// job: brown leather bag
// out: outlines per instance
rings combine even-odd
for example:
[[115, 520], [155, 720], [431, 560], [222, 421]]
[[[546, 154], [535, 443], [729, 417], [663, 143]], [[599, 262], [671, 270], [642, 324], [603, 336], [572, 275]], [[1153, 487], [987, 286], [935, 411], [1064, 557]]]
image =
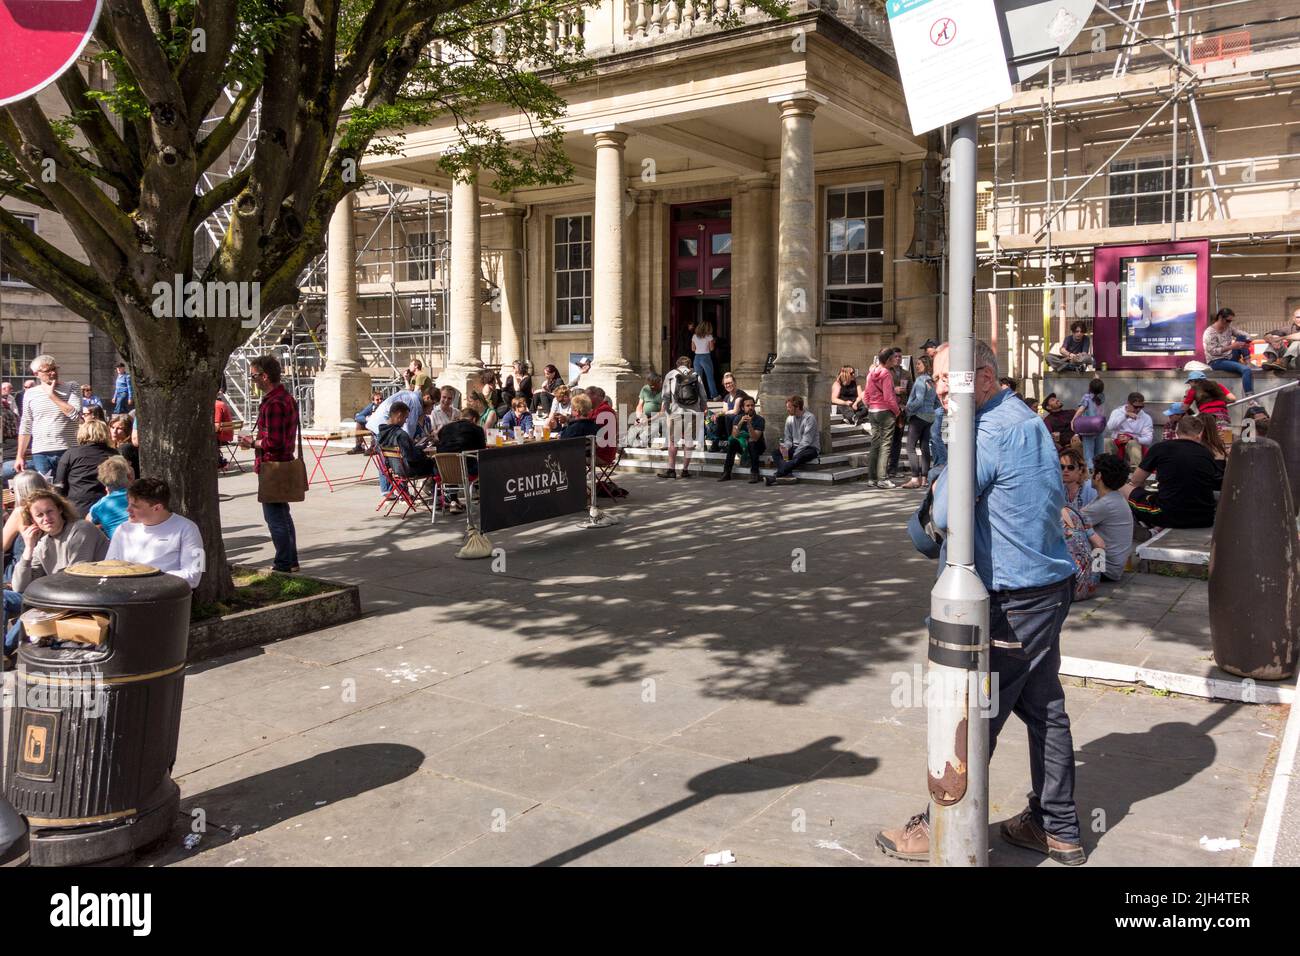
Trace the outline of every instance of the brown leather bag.
[[285, 462], [262, 460], [259, 471], [258, 498], [259, 503], [279, 503], [300, 502], [304, 500], [308, 485], [307, 473], [303, 456], [301, 429], [300, 424], [297, 430], [297, 458]]

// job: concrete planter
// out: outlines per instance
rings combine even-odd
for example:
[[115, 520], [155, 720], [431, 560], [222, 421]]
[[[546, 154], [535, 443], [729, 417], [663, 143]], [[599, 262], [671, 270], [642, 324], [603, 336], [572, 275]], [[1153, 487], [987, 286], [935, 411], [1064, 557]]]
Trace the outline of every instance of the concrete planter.
[[249, 647], [267, 644], [307, 632], [354, 620], [361, 616], [359, 589], [353, 584], [334, 591], [297, 599], [274, 605], [240, 612], [191, 624], [187, 660], [192, 663]]

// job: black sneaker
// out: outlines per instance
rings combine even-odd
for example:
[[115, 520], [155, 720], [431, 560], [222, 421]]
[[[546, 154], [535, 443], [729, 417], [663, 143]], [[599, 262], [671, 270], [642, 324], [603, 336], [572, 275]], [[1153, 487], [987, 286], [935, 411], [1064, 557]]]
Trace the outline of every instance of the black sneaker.
[[657, 473], [657, 477], [663, 479], [674, 479], [677, 477], [675, 471], [670, 469], [668, 469], [661, 472]]
[[694, 477], [693, 473], [687, 469], [683, 469], [683, 470], [679, 476], [684, 479]]
[[776, 485], [776, 478], [772, 476], [769, 476], [763, 479], [766, 486], [770, 487]]
[[732, 480], [732, 473], [729, 471], [724, 471], [720, 477], [717, 480], [721, 482], [726, 481]]
[[762, 480], [760, 475], [754, 474], [748, 479], [748, 483], [752, 484], [760, 482]]

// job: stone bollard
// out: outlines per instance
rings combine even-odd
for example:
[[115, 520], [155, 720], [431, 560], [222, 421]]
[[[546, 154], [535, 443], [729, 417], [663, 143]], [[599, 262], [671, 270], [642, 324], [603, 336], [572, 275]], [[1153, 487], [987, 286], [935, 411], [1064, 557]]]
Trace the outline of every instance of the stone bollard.
[[1297, 542], [1295, 513], [1281, 446], [1269, 439], [1236, 443], [1231, 447], [1212, 538], [1209, 571], [1209, 616], [1215, 664], [1228, 673], [1258, 680], [1283, 680], [1293, 676], [1300, 651], [1300, 546]]
[[1290, 491], [1293, 505], [1300, 505], [1300, 385], [1283, 390], [1275, 394], [1273, 410], [1268, 427], [1268, 437], [1280, 446], [1289, 480]]

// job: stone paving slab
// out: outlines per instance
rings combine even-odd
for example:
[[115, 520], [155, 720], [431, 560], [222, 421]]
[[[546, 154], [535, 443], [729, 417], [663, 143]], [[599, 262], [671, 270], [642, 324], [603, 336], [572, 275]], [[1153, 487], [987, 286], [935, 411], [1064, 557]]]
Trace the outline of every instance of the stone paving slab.
[[[874, 851], [873, 834], [924, 807], [925, 713], [918, 683], [934, 564], [914, 554], [902, 526], [917, 496], [861, 488], [768, 488], [630, 477], [620, 526], [586, 531], [562, 521], [493, 535], [505, 566], [454, 560], [460, 525], [372, 516], [374, 489], [350, 488], [294, 506], [304, 572], [362, 582], [362, 620], [202, 665], [190, 673], [178, 772], [185, 812], [166, 844], [145, 863], [234, 866], [263, 864], [700, 865], [706, 853], [730, 848], [741, 865], [903, 865]], [[1249, 862], [1285, 708], [1212, 702], [1095, 686], [1066, 686], [1078, 761], [1078, 802], [1094, 864], [1235, 865]], [[1204, 655], [1208, 637], [1193, 626], [1207, 600], [1203, 582], [1133, 576], [1070, 614], [1064, 653], [1084, 657]], [[1007, 725], [990, 769], [993, 864], [1056, 865], [1000, 842], [995, 824], [1020, 812], [1029, 783], [1028, 735], [1014, 717]], [[248, 478], [223, 479], [223, 510], [243, 561], [269, 560], [270, 552]], [[195, 852], [179, 848], [195, 808], [205, 809], [210, 831]], [[1211, 854], [1198, 844], [1201, 835], [1242, 840], [1241, 850]]]

